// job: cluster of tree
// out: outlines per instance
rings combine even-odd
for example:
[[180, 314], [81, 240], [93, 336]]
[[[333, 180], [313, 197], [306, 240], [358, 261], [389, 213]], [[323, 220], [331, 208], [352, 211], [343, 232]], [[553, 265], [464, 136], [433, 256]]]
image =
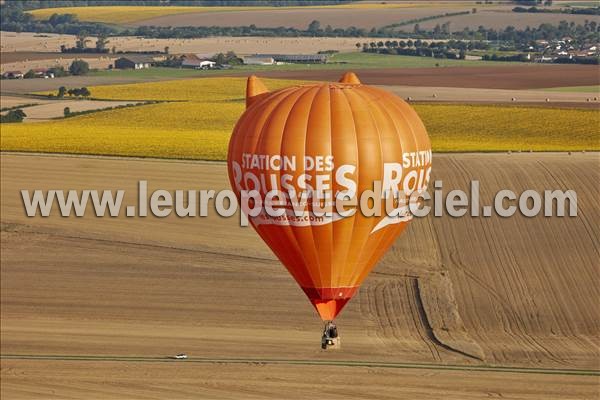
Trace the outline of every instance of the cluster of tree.
[[586, 64], [599, 65], [600, 63], [600, 58], [598, 57], [575, 57], [571, 58], [567, 57], [558, 57], [560, 58], [556, 58], [553, 62], [555, 63], [564, 64]]
[[74, 60], [69, 67], [69, 73], [72, 75], [86, 75], [89, 71], [89, 65], [86, 61], [82, 60]]
[[440, 58], [465, 59], [467, 50], [485, 50], [490, 48], [489, 43], [480, 41], [463, 41], [451, 40], [443, 42], [427, 41], [418, 40], [383, 41], [364, 43], [356, 43], [357, 48], [362, 47], [363, 52], [386, 54], [390, 54], [431, 57]]
[[0, 115], [0, 123], [7, 123], [22, 122], [26, 115], [24, 111], [20, 109], [16, 109], [14, 110], [10, 110], [7, 114], [3, 115]]
[[548, 13], [565, 14], [588, 15], [600, 15], [600, 7], [578, 8], [567, 8], [555, 9], [539, 8], [534, 6], [527, 8], [518, 6], [512, 9], [513, 12], [524, 13]]
[[495, 61], [518, 62], [527, 62], [532, 60], [528, 59], [526, 54], [503, 55], [491, 54], [492, 55], [486, 54], [482, 56], [482, 59], [488, 61]]
[[91, 93], [87, 87], [75, 88], [67, 89], [67, 88], [63, 86], [59, 87], [56, 97], [60, 98], [64, 98], [66, 94], [67, 95], [73, 97], [88, 97], [92, 94]]
[[31, 14], [24, 12], [19, 8], [14, 8], [3, 6], [0, 9], [0, 23], [3, 31], [48, 33], [71, 34], [77, 35], [81, 32], [91, 32], [95, 35], [108, 35], [117, 33], [116, 29], [105, 24], [89, 22], [81, 22], [73, 14], [54, 14], [47, 20], [35, 20]]
[[[62, 53], [98, 53], [102, 54], [110, 52], [106, 45], [109, 43], [108, 36], [102, 32], [98, 36], [94, 47], [87, 47], [87, 44], [91, 41], [87, 38], [89, 34], [85, 31], [80, 31], [77, 35], [76, 41], [76, 45], [73, 47], [68, 47], [65, 45], [61, 45], [60, 49]], [[113, 47], [113, 54], [115, 49]]]
[[182, 59], [180, 56], [176, 56], [170, 55], [172, 56], [167, 56], [165, 60], [155, 62], [155, 66], [160, 67], [166, 67], [177, 68], [181, 67], [182, 63]]
[[26, 10], [43, 8], [64, 7], [105, 6], [212, 6], [298, 6], [321, 5], [333, 5], [347, 3], [357, 0], [278, 0], [274, 1], [264, 0], [6, 0], [6, 6], [12, 8], [17, 8]]
[[243, 64], [243, 60], [239, 57], [237, 56], [235, 52], [231, 51], [226, 52], [228, 53], [219, 53], [214, 56], [211, 60], [217, 63], [217, 65], [241, 65]]

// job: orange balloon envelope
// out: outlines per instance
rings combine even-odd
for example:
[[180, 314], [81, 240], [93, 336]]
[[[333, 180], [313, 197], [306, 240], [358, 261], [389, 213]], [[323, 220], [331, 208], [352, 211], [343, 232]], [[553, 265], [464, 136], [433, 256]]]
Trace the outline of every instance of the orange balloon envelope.
[[[251, 224], [284, 265], [306, 294], [323, 320], [333, 320], [355, 293], [373, 267], [406, 227], [411, 218], [409, 210], [415, 194], [422, 194], [426, 189], [431, 169], [431, 145], [424, 126], [414, 110], [400, 98], [381, 89], [361, 84], [354, 73], [346, 73], [338, 83], [320, 83], [295, 86], [271, 92], [253, 75], [247, 81], [246, 109], [235, 127], [229, 144], [228, 163], [230, 182], [240, 201], [251, 191], [255, 196], [246, 210]], [[363, 202], [361, 196], [367, 193], [388, 195]], [[394, 201], [393, 193], [402, 193], [405, 199], [412, 194], [409, 201]], [[338, 209], [338, 198], [347, 201], [344, 207]], [[379, 214], [375, 210], [378, 204], [383, 207]]]

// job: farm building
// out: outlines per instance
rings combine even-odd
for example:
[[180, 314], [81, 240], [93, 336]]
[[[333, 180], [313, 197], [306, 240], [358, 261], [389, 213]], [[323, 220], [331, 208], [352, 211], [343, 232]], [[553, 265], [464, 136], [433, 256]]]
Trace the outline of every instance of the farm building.
[[182, 62], [181, 66], [184, 68], [203, 69], [210, 69], [216, 67], [216, 62], [204, 57], [200, 57], [199, 55], [193, 54], [187, 54], [182, 56]]
[[7, 71], [2, 74], [2, 78], [5, 79], [22, 79], [24, 76], [23, 72], [19, 71]]
[[296, 54], [292, 55], [278, 54], [256, 54], [251, 57], [256, 58], [272, 58], [275, 62], [290, 63], [326, 63], [328, 58], [327, 54]]
[[247, 57], [243, 57], [243, 63], [247, 65], [271, 65], [275, 64], [275, 60], [271, 57], [270, 57], [248, 56]]
[[145, 55], [129, 55], [116, 59], [113, 66], [117, 69], [143, 69], [148, 68], [153, 65], [155, 61], [153, 57]]
[[54, 78], [54, 73], [50, 72], [50, 70], [46, 68], [35, 68], [30, 71], [33, 71], [35, 77], [38, 78]]

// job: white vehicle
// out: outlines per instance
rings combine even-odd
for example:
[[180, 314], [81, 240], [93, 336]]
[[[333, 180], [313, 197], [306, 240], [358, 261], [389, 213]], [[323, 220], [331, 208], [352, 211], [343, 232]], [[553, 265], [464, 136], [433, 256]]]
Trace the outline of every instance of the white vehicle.
[[182, 353], [175, 355], [170, 357], [170, 358], [175, 359], [186, 359], [188, 358], [187, 354], [183, 353]]

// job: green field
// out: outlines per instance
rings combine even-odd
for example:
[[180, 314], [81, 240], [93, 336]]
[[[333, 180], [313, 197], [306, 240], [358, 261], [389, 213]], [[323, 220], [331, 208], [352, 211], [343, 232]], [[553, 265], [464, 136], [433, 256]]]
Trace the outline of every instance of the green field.
[[159, 67], [137, 70], [105, 70], [93, 71], [89, 75], [100, 76], [154, 78], [180, 78], [224, 75], [239, 72], [247, 72], [303, 70], [336, 70], [382, 68], [412, 68], [464, 66], [507, 66], [507, 62], [475, 61], [439, 59], [423, 57], [375, 54], [369, 53], [354, 52], [336, 54], [332, 56], [327, 64], [291, 64], [267, 66], [251, 66], [241, 65], [225, 70], [199, 70]]
[[473, 60], [462, 60], [440, 59], [429, 57], [423, 57], [367, 53], [357, 52], [343, 53], [337, 54], [330, 58], [330, 63], [348, 63], [344, 65], [360, 68], [413, 68], [434, 67], [438, 64], [440, 67], [459, 66], [491, 66], [506, 65], [506, 62], [481, 61]]

